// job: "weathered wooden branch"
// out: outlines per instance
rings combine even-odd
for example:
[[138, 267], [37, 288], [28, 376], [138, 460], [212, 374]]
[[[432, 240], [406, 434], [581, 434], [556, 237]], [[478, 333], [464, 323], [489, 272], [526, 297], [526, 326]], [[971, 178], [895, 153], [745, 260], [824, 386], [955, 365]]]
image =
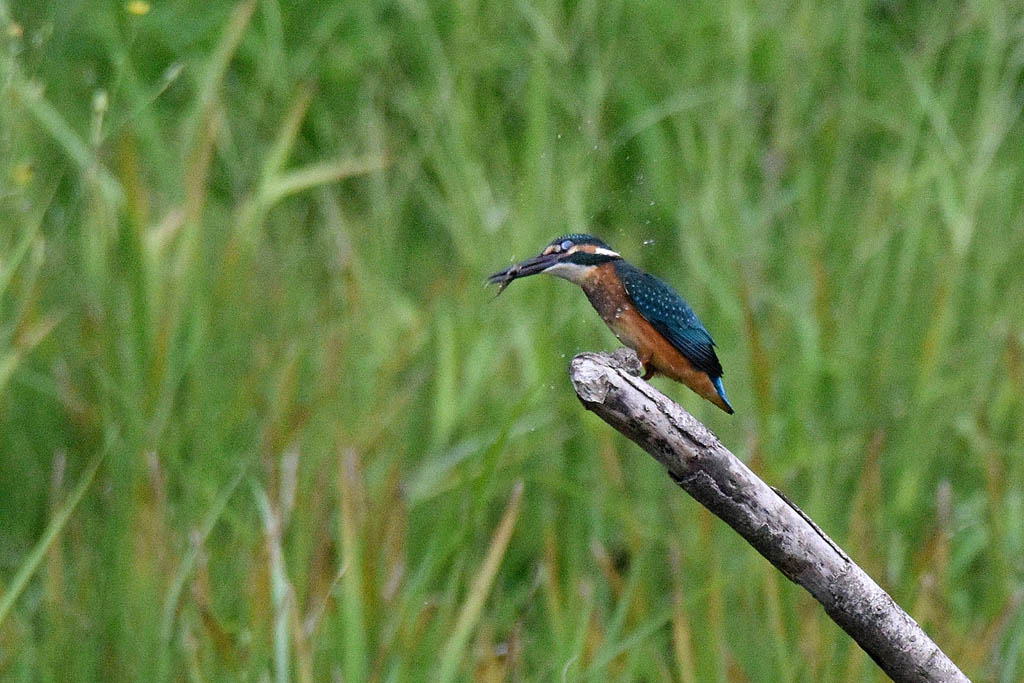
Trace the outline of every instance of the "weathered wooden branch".
[[631, 350], [621, 349], [613, 354], [582, 353], [571, 361], [570, 376], [581, 403], [645, 450], [667, 468], [670, 477], [695, 499], [728, 524], [788, 578], [807, 590], [825, 609], [829, 616], [895, 681], [969, 681], [966, 677], [904, 610], [833, 542], [810, 518], [775, 489], [765, 483], [728, 450], [702, 423], [639, 377], [640, 363]]

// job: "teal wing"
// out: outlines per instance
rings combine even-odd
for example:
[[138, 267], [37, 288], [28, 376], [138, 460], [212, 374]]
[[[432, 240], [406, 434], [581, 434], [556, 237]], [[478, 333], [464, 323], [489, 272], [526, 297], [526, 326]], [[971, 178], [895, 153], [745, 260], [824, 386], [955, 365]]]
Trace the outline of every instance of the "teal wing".
[[627, 293], [639, 313], [698, 369], [706, 373], [713, 379], [721, 377], [724, 372], [714, 349], [714, 341], [689, 305], [666, 283], [622, 260], [614, 261], [616, 271]]

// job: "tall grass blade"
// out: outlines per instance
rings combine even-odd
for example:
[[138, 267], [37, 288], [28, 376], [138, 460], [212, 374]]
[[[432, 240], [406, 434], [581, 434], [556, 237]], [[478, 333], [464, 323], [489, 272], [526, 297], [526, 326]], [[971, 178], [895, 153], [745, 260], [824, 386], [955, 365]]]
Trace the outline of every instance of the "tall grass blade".
[[28, 556], [23, 560], [4, 594], [0, 598], [0, 625], [1, 627], [14, 604], [25, 588], [29, 580], [38, 568], [51, 545], [57, 540], [77, 506], [92, 483], [99, 468], [111, 448], [115, 438], [112, 434], [108, 434], [107, 442], [99, 453], [89, 462], [72, 494], [49, 523], [43, 535]]
[[522, 482], [517, 482], [500, 521], [496, 529], [486, 555], [470, 587], [467, 597], [460, 610], [453, 630], [442, 650], [437, 680], [446, 683], [454, 679], [457, 669], [465, 654], [466, 645], [471, 634], [479, 619], [481, 611], [490, 591], [511, 537], [518, 515], [524, 487]]

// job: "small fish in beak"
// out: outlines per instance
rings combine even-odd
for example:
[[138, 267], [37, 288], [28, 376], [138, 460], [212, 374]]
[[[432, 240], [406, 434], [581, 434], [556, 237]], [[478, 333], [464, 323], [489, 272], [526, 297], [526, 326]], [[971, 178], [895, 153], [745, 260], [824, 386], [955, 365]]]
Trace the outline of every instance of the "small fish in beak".
[[497, 284], [498, 288], [495, 297], [499, 296], [505, 289], [518, 275], [518, 263], [506, 269], [488, 277], [487, 284]]
[[497, 298], [512, 281], [519, 278], [537, 274], [558, 263], [559, 253], [548, 253], [537, 256], [515, 264], [504, 270], [493, 274], [488, 279], [488, 284], [495, 284], [499, 286], [496, 295]]

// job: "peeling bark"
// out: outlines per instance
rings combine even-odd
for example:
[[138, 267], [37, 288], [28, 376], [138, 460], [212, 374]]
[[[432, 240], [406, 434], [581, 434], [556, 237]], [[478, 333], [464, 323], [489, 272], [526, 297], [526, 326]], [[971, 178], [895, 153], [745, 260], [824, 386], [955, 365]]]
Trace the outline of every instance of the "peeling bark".
[[647, 451], [665, 467], [673, 481], [742, 536], [789, 579], [806, 589], [825, 609], [828, 615], [895, 681], [969, 681], [911, 617], [796, 505], [763, 481], [719, 442], [702, 423], [639, 377], [642, 367], [632, 350], [621, 349], [612, 354], [582, 353], [572, 360], [569, 374], [581, 403]]

